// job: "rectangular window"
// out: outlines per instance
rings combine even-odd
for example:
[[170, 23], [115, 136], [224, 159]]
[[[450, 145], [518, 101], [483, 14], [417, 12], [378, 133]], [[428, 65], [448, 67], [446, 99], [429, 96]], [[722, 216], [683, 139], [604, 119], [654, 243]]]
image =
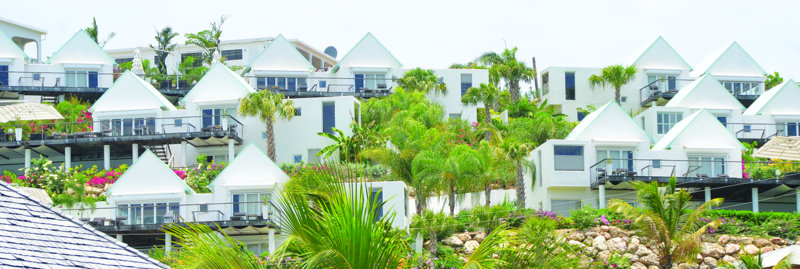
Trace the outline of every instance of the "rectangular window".
[[302, 163], [302, 155], [294, 155], [293, 158], [294, 163]]
[[94, 71], [90, 71], [89, 73], [88, 71], [88, 87], [93, 88], [97, 88], [99, 80], [98, 79], [98, 72]]
[[267, 86], [270, 88], [277, 86], [276, 82], [276, 78], [272, 77], [268, 77], [267, 80]]
[[300, 116], [302, 115], [302, 111], [301, 108], [297, 107], [299, 108], [295, 108], [295, 111], [294, 116]]
[[696, 157], [689, 157], [689, 170], [688, 176], [707, 177], [717, 177], [725, 175], [725, 165], [724, 158], [716, 157], [710, 157], [698, 156]]
[[277, 82], [277, 86], [282, 89], [286, 89], [286, 78], [284, 77], [280, 77], [276, 78]]
[[796, 122], [785, 122], [782, 127], [784, 127], [783, 135], [786, 136], [798, 136], [799, 133], [800, 135], [800, 130], [797, 129], [800, 128], [800, 123]]
[[355, 74], [354, 76], [355, 82], [354, 80], [355, 92], [359, 92], [364, 88], [365, 84], [365, 75], [363, 74]]
[[657, 134], [665, 134], [677, 123], [682, 120], [682, 113], [678, 112], [657, 112]]
[[584, 159], [583, 146], [553, 146], [554, 154], [554, 166], [555, 170], [566, 171], [584, 171]]
[[225, 60], [241, 60], [243, 57], [242, 49], [234, 49], [232, 50], [222, 50], [221, 55]]
[[381, 190], [379, 189], [373, 189], [371, 192], [371, 196], [370, 201], [375, 208], [374, 221], [378, 221], [383, 215], [383, 208], [379, 206], [379, 205], [383, 203], [383, 194]]
[[262, 209], [264, 202], [269, 200], [267, 194], [263, 193], [243, 193], [239, 194], [233, 194], [233, 213], [245, 212], [248, 217], [262, 216]]
[[286, 89], [290, 91], [296, 91], [297, 89], [297, 82], [295, 78], [286, 78], [287, 82], [287, 85]]
[[127, 204], [120, 204], [117, 206], [116, 217], [127, 217], [125, 224], [131, 225], [152, 224], [159, 224], [167, 222], [175, 222], [180, 214], [180, 207], [178, 202], [171, 202], [169, 203], [164, 202], [160, 203]]
[[89, 77], [88, 71], [66, 71], [66, 86], [69, 87], [88, 87], [89, 85], [88, 80], [89, 82], [88, 75]]
[[308, 158], [308, 162], [313, 164], [320, 163], [320, 157], [316, 155], [319, 153], [320, 149], [308, 149], [307, 153]]
[[577, 115], [578, 121], [582, 121], [585, 117], [587, 115], [583, 112], [577, 112]]
[[257, 89], [262, 89], [266, 88], [266, 78], [264, 77], [257, 77]]
[[573, 72], [568, 72], [566, 73], [565, 74], [565, 93], [566, 95], [565, 99], [568, 100], [575, 100], [575, 73]]
[[319, 83], [319, 87], [322, 88], [327, 88], [327, 81], [325, 80], [320, 80]]
[[730, 92], [735, 96], [744, 95], [759, 95], [761, 83], [755, 82], [729, 81], [720, 81], [721, 84]]
[[462, 97], [468, 90], [468, 89], [472, 87], [473, 86], [472, 81], [472, 74], [461, 74], [461, 79], [460, 77], [461, 82], [460, 83], [461, 87], [461, 91]]
[[218, 108], [215, 108], [211, 109], [204, 109], [202, 110], [203, 120], [202, 118], [203, 126], [201, 127], [205, 128], [215, 126], [221, 126], [221, 120], [222, 112], [223, 110]]
[[542, 76], [542, 96], [549, 94], [549, 73], [543, 73]]
[[461, 114], [459, 113], [450, 113], [449, 116], [449, 118], [454, 119], [459, 119], [461, 118]]
[[625, 171], [633, 171], [633, 152], [628, 150], [597, 150], [597, 162], [604, 160], [608, 161], [607, 171], [614, 173], [614, 172]]
[[133, 58], [119, 58], [115, 59], [115, 61], [116, 64], [121, 64], [129, 62], [132, 62], [133, 60]]
[[744, 125], [743, 128], [743, 132], [749, 133], [750, 131], [751, 133], [751, 125]]
[[655, 168], [661, 168], [661, 160], [652, 160], [652, 167]]
[[335, 102], [323, 102], [322, 105], [322, 131], [328, 133], [333, 134], [332, 128], [335, 127]]
[[203, 58], [202, 53], [198, 52], [196, 53], [185, 53], [181, 54], [181, 62], [184, 62], [188, 57], [192, 57], [194, 61], [193, 62], [193, 67], [198, 67], [202, 66], [203, 62]]

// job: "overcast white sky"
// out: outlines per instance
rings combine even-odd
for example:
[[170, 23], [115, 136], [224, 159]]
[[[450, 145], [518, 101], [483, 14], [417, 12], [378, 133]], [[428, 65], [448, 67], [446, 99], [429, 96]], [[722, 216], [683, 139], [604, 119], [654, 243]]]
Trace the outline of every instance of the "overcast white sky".
[[505, 45], [519, 47], [518, 57], [529, 63], [532, 56], [536, 56], [539, 69], [554, 66], [597, 67], [620, 63], [636, 50], [647, 45], [661, 34], [693, 67], [709, 54], [737, 40], [768, 72], [778, 71], [786, 78], [800, 79], [800, 1], [659, 1], [641, 0], [619, 1], [430, 1], [405, 0], [401, 1], [243, 1], [224, 0], [167, 1], [163, 0], [115, 1], [57, 1], [15, 0], [12, 5], [4, 5], [1, 17], [48, 30], [42, 53], [49, 55], [79, 29], [89, 25], [93, 16], [97, 18], [102, 37], [112, 31], [118, 34], [106, 45], [106, 49], [142, 46], [152, 43], [155, 29], [169, 25], [181, 34], [208, 29], [209, 22], [224, 14], [229, 18], [223, 28], [222, 40], [274, 36], [282, 32], [288, 39], [297, 38], [321, 50], [330, 45], [337, 47], [341, 58], [368, 30], [384, 43], [406, 67], [445, 68], [454, 62], [466, 62], [486, 51], [501, 51]]

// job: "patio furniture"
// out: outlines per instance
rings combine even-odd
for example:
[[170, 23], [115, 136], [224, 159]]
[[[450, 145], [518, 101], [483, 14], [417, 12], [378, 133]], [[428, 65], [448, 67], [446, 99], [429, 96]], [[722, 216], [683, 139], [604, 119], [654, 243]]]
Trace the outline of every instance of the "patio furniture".
[[90, 222], [90, 218], [89, 218], [83, 217], [85, 218], [79, 218], [80, 221], [84, 223], [88, 223]]
[[103, 217], [97, 217], [95, 218], [89, 222], [90, 225], [95, 226], [104, 226], [105, 224], [105, 218]]
[[114, 226], [118, 226], [126, 224], [125, 223], [125, 221], [129, 218], [126, 216], [118, 216], [114, 219], [110, 220], [110, 225]]
[[247, 215], [245, 212], [237, 212], [232, 215], [234, 216], [231, 216], [231, 220], [244, 220]]

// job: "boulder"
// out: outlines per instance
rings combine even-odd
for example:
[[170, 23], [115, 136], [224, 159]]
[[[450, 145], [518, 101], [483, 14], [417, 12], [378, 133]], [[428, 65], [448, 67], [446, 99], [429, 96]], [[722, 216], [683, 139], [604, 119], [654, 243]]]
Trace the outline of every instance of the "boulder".
[[754, 240], [752, 238], [748, 237], [739, 237], [739, 244], [746, 245], [755, 243], [754, 242]]
[[770, 244], [770, 241], [766, 239], [762, 238], [759, 238], [754, 241], [754, 245], [759, 248], [764, 247]]
[[648, 265], [648, 269], [660, 269], [660, 267], [653, 265], [649, 266]]
[[728, 235], [722, 235], [717, 239], [717, 243], [721, 245], [726, 245], [730, 240], [730, 236]]
[[586, 245], [588, 246], [592, 245], [593, 241], [592, 238], [591, 238], [587, 236], [582, 242], [583, 242], [585, 246]]
[[476, 233], [473, 238], [473, 240], [477, 241], [478, 243], [482, 243], [485, 238], [486, 238], [487, 234], [485, 232], [481, 231], [481, 232]]
[[586, 236], [585, 236], [583, 232], [579, 231], [575, 230], [577, 231], [573, 231], [568, 234], [567, 233], [566, 239], [569, 240], [579, 241], [583, 241]]
[[606, 243], [609, 250], [613, 252], [623, 252], [627, 250], [627, 245], [625, 241], [621, 238], [616, 237], [618, 238], [613, 238], [607, 241]]
[[574, 240], [570, 240], [566, 243], [568, 243], [568, 245], [578, 247], [584, 247], [585, 245], [581, 242]]
[[752, 244], [747, 244], [749, 245], [745, 245], [743, 249], [744, 253], [751, 255], [754, 255], [758, 253], [759, 252], [759, 248]]
[[610, 226], [605, 225], [601, 225], [603, 226], [600, 226], [600, 230], [603, 232], [607, 232], [610, 231]]
[[701, 250], [701, 254], [706, 257], [711, 257], [716, 259], [724, 257], [725, 251], [722, 247], [715, 243], [705, 243], [705, 241], [702, 245]]
[[600, 236], [606, 237], [604, 238], [608, 239], [612, 238], [611, 234], [608, 232], [602, 232], [601, 231]]
[[732, 256], [728, 255], [726, 255], [720, 260], [727, 263], [732, 264], [738, 261], [737, 260], [737, 259]]
[[459, 237], [457, 238], [463, 242], [466, 242], [471, 240], [472, 239], [470, 235], [466, 233], [462, 233], [460, 234], [456, 234], [453, 236]]
[[647, 266], [640, 262], [634, 262], [631, 266], [632, 269], [647, 269]]
[[597, 253], [598, 252], [596, 248], [592, 247], [586, 247], [581, 250], [581, 254], [582, 253], [588, 256], [595, 256]]
[[634, 263], [639, 261], [640, 257], [630, 253], [625, 253], [624, 255], [623, 253], [623, 257], [627, 259], [630, 263]]
[[423, 248], [430, 251], [432, 246], [432, 241], [430, 240], [428, 240], [423, 243]]
[[608, 250], [608, 247], [606, 243], [606, 238], [601, 236], [598, 236], [593, 239], [592, 246], [593, 247], [599, 250], [599, 251]]
[[626, 252], [631, 253], [636, 253], [640, 245], [640, 242], [638, 237], [634, 236], [635, 237], [631, 237], [630, 241], [628, 242]]
[[761, 249], [762, 254], [763, 253], [767, 253], [772, 251], [776, 249], [775, 248], [771, 246], [766, 246]]
[[728, 244], [724, 246], [725, 254], [729, 255], [733, 255], [738, 254], [741, 249], [741, 247], [740, 245], [732, 244]]
[[447, 238], [442, 241], [442, 244], [447, 246], [454, 247], [462, 247], [464, 246], [464, 242], [454, 235]]
[[600, 235], [599, 234], [599, 233], [595, 231], [589, 231], [585, 233], [585, 236], [590, 238], [594, 238]]
[[638, 256], [643, 257], [653, 253], [650, 249], [644, 246], [640, 246], [636, 251], [634, 254]]
[[677, 268], [680, 269], [693, 269], [695, 268], [691, 265], [687, 263], [682, 263], [678, 264]]
[[652, 253], [648, 254], [648, 255], [640, 257], [640, 259], [639, 261], [644, 264], [650, 266], [652, 265], [657, 266], [659, 265], [659, 258], [656, 254]]
[[599, 261], [602, 261], [607, 262], [611, 255], [611, 253], [609, 250], [605, 250], [597, 253], [597, 258], [595, 258]]
[[464, 244], [464, 252], [467, 254], [471, 254], [478, 248], [480, 244], [475, 240], [470, 240], [465, 243]]
[[785, 240], [781, 238], [777, 237], [775, 237], [770, 239], [770, 243], [781, 246], [786, 244]]
[[718, 266], [717, 265], [718, 261], [714, 258], [710, 257], [706, 257], [703, 259], [703, 263], [713, 268]]

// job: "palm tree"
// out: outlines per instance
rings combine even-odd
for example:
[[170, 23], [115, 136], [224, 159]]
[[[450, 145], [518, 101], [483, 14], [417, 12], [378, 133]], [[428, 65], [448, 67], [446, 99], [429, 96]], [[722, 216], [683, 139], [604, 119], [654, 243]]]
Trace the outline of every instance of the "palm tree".
[[181, 225], [171, 225], [165, 228], [164, 232], [173, 236], [174, 243], [181, 247], [179, 251], [174, 251], [169, 258], [167, 262], [175, 266], [180, 266], [186, 268], [267, 268], [261, 265], [256, 257], [252, 252], [248, 251], [242, 243], [230, 237], [220, 229], [218, 233], [211, 230], [208, 226], [196, 224], [187, 223], [185, 227]]
[[109, 33], [105, 40], [101, 41], [99, 39], [99, 29], [95, 17], [93, 17], [92, 25], [86, 28], [85, 29], [85, 30], [89, 35], [96, 43], [102, 47], [104, 47], [107, 43], [109, 41], [117, 34], [114, 32]]
[[516, 167], [514, 170], [516, 175], [516, 188], [517, 198], [516, 203], [518, 207], [523, 208], [525, 207], [525, 190], [524, 169], [532, 169], [532, 166], [527, 158], [530, 153], [534, 148], [532, 144], [519, 141], [512, 137], [505, 139], [501, 142], [500, 147], [505, 157], [513, 163]]
[[189, 33], [185, 35], [186, 39], [185, 44], [190, 45], [195, 45], [203, 49], [203, 56], [201, 60], [207, 64], [209, 64], [213, 58], [213, 53], [220, 50], [220, 37], [222, 33], [222, 26], [226, 20], [226, 16], [221, 16], [219, 23], [215, 22], [211, 22], [211, 29], [202, 31], [195, 33]]
[[328, 138], [334, 142], [330, 145], [325, 147], [316, 154], [325, 158], [331, 157], [330, 156], [338, 151], [340, 161], [345, 162], [350, 162], [354, 161], [360, 148], [355, 136], [346, 136], [343, 131], [334, 127], [331, 129], [335, 134], [323, 132], [318, 133], [319, 136]]
[[180, 34], [172, 31], [174, 30], [169, 26], [167, 26], [157, 31], [154, 37], [156, 41], [157, 45], [155, 46], [151, 44], [150, 48], [154, 49], [158, 58], [157, 64], [158, 68], [162, 74], [167, 74], [166, 63], [166, 58], [168, 57], [169, 53], [173, 51], [176, 46], [177, 45], [172, 43], [172, 39]]
[[[482, 83], [478, 88], [473, 87], [468, 89], [465, 95], [462, 96], [462, 103], [473, 105], [477, 105], [479, 103], [483, 103], [484, 107], [484, 120], [485, 124], [491, 124], [491, 110], [495, 108], [502, 92], [495, 85]], [[489, 141], [491, 133], [486, 130], [485, 138]]]
[[436, 256], [438, 252], [437, 246], [438, 240], [437, 235], [437, 231], [454, 226], [456, 222], [454, 218], [448, 216], [441, 212], [435, 213], [429, 210], [419, 211], [414, 217], [413, 215], [410, 227], [412, 238], [417, 236], [420, 233], [427, 232], [431, 244], [432, 242], [430, 251], [433, 256]]
[[615, 92], [615, 101], [620, 105], [621, 99], [621, 88], [626, 84], [632, 80], [637, 72], [637, 68], [634, 64], [626, 67], [622, 65], [612, 65], [602, 69], [601, 75], [593, 75], [588, 79], [592, 88], [599, 86], [603, 87], [610, 86], [614, 88]]
[[513, 177], [509, 171], [513, 171], [514, 167], [513, 163], [508, 161], [503, 154], [503, 151], [486, 141], [481, 141], [478, 151], [478, 156], [480, 161], [479, 170], [477, 178], [484, 190], [485, 206], [488, 207], [491, 205], [491, 196], [492, 184], [504, 182]]
[[274, 130], [274, 123], [276, 114], [283, 119], [290, 120], [295, 114], [295, 108], [292, 100], [285, 99], [283, 95], [279, 93], [274, 93], [268, 90], [264, 90], [249, 94], [240, 102], [239, 113], [243, 116], [256, 116], [265, 123], [267, 135], [268, 155], [272, 160], [276, 160]]
[[512, 50], [506, 49], [501, 55], [485, 54], [481, 58], [488, 62], [492, 63], [490, 70], [490, 82], [497, 84], [501, 78], [505, 81], [511, 97], [511, 101], [519, 100], [520, 96], [520, 81], [529, 82], [536, 76], [535, 71], [523, 62], [516, 59], [517, 48], [515, 46]]
[[709, 228], [717, 227], [719, 220], [704, 224], [699, 218], [711, 207], [720, 205], [724, 199], [720, 198], [713, 199], [698, 206], [694, 211], [690, 210], [691, 202], [691, 193], [685, 189], [676, 189], [676, 177], [671, 177], [667, 185], [661, 187], [656, 181], [648, 183], [642, 182], [632, 182], [636, 192], [637, 200], [644, 208], [637, 208], [619, 199], [612, 199], [609, 204], [610, 209], [623, 214], [628, 218], [634, 220], [634, 225], [641, 234], [646, 234], [654, 243], [654, 250], [659, 254], [661, 268], [671, 268], [674, 262], [694, 262], [702, 244], [701, 237]]
[[398, 85], [404, 88], [404, 89], [426, 93], [432, 92], [445, 94], [447, 91], [446, 84], [442, 83], [432, 70], [418, 68], [407, 71], [402, 78], [398, 81]]
[[477, 152], [468, 145], [459, 145], [450, 150], [447, 155], [440, 159], [439, 166], [441, 170], [440, 177], [448, 194], [449, 207], [451, 216], [454, 216], [454, 212], [457, 199], [462, 197], [456, 194], [462, 194], [473, 190], [476, 183], [472, 179], [479, 175], [480, 167], [481, 163], [478, 156]]
[[276, 253], [279, 258], [287, 255], [302, 258], [304, 268], [398, 268], [399, 261], [408, 253], [409, 247], [403, 235], [392, 228], [394, 213], [379, 216], [377, 211], [385, 205], [385, 201], [376, 201], [367, 183], [356, 183], [356, 179], [364, 177], [363, 170], [350, 170], [340, 165], [328, 165], [328, 170], [313, 171], [301, 178], [293, 178], [292, 181], [302, 181], [297, 184], [289, 184], [281, 190], [280, 198], [274, 205], [277, 212], [277, 220], [282, 234], [288, 236]]

